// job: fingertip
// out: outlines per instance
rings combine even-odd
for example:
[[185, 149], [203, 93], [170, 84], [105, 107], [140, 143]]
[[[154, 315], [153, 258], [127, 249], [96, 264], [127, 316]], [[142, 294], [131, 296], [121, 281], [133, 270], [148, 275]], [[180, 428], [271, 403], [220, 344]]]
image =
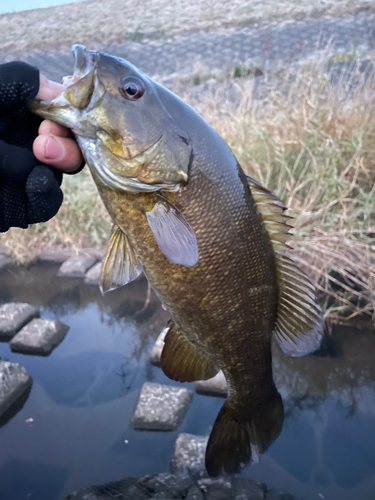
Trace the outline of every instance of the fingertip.
[[41, 134], [35, 140], [33, 146], [33, 152], [37, 159], [41, 162], [66, 172], [73, 172], [79, 168], [82, 162], [82, 155], [76, 142], [70, 138], [61, 138], [53, 135]]
[[39, 90], [36, 96], [37, 99], [44, 100], [49, 99], [53, 99], [63, 92], [65, 88], [63, 85], [48, 79], [46, 76], [41, 74], [39, 78]]

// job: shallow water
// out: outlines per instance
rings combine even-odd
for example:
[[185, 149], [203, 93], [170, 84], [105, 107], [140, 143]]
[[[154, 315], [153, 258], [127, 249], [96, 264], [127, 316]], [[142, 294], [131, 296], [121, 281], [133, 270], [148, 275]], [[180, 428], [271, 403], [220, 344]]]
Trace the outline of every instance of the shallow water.
[[[177, 432], [161, 433], [133, 431], [129, 424], [140, 389], [145, 380], [177, 385], [165, 377], [160, 369], [148, 365], [148, 356], [155, 339], [167, 320], [167, 315], [154, 295], [146, 311], [140, 313], [146, 297], [147, 285], [143, 278], [102, 298], [97, 288], [84, 285], [82, 280], [56, 278], [56, 265], [40, 265], [25, 269], [10, 268], [0, 274], [0, 304], [9, 301], [24, 301], [41, 307], [41, 318], [57, 318], [70, 326], [67, 336], [48, 358], [11, 353], [7, 343], [0, 343], [0, 358], [23, 364], [33, 379], [33, 385], [28, 398], [19, 412], [0, 423], [0, 500], [63, 500], [68, 493], [83, 487], [155, 472], [168, 471], [177, 433], [208, 434], [222, 404], [222, 399], [196, 395], [185, 419]], [[285, 402], [286, 417], [281, 435], [262, 458], [260, 463], [246, 469], [243, 474], [266, 483], [270, 486], [306, 499], [352, 500], [375, 500], [375, 334], [354, 330], [335, 331], [334, 357], [311, 357], [303, 359], [290, 359], [275, 351], [275, 379]]]

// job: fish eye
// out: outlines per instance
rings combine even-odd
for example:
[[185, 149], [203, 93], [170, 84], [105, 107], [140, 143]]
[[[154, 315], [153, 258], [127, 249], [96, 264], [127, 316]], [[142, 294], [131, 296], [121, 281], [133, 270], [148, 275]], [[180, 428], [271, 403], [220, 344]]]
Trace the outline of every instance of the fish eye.
[[134, 100], [139, 99], [143, 95], [145, 91], [145, 87], [143, 82], [139, 78], [132, 76], [128, 76], [121, 79], [120, 91], [124, 97], [130, 100]]

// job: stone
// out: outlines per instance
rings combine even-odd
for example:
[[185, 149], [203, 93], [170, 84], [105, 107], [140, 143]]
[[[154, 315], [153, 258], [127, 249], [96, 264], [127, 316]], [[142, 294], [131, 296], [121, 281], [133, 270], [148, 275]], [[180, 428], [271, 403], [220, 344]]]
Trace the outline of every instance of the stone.
[[189, 474], [193, 477], [201, 477], [206, 474], [205, 467], [205, 453], [208, 437], [184, 433], [178, 435], [175, 444], [175, 448], [171, 463], [171, 472], [173, 473], [184, 472]]
[[134, 429], [145, 430], [171, 431], [177, 429], [184, 417], [191, 403], [193, 395], [192, 391], [179, 387], [168, 386], [150, 382], [146, 382], [141, 389], [139, 398], [131, 423]]
[[63, 277], [76, 277], [83, 278], [89, 269], [94, 265], [97, 260], [97, 258], [91, 255], [85, 254], [71, 257], [64, 262], [61, 266], [58, 272], [58, 276]]
[[203, 495], [198, 486], [194, 485], [189, 489], [187, 496], [186, 495], [185, 500], [204, 500], [204, 499]]
[[194, 480], [186, 474], [178, 474], [176, 475], [165, 472], [165, 473], [152, 474], [139, 479], [137, 482], [137, 487], [143, 491], [149, 491], [151, 498], [166, 499], [174, 499], [185, 498], [187, 492], [193, 484]]
[[106, 254], [107, 248], [105, 247], [94, 247], [92, 248], [88, 248], [84, 249], [83, 253], [88, 254], [94, 257], [98, 260], [103, 260]]
[[101, 277], [102, 266], [102, 262], [97, 262], [86, 274], [84, 282], [89, 285], [99, 285]]
[[164, 340], [169, 328], [164, 328], [160, 334], [159, 335], [152, 349], [149, 357], [149, 361], [152, 365], [159, 366], [160, 366], [161, 356], [162, 351], [164, 346]]
[[49, 355], [54, 349], [64, 338], [69, 328], [68, 326], [56, 320], [40, 319], [34, 319], [21, 329], [12, 339], [9, 344], [12, 351], [27, 354]]
[[53, 247], [49, 247], [42, 250], [38, 256], [38, 260], [48, 262], [54, 263], [58, 263], [62, 264], [68, 259], [74, 256], [76, 252], [74, 249], [70, 248]]
[[198, 484], [200, 488], [205, 494], [205, 500], [228, 500], [232, 498], [232, 485], [230, 479], [224, 478], [210, 479], [212, 478], [204, 478], [200, 480], [199, 479]]
[[1, 306], [0, 309], [0, 340], [7, 341], [11, 339], [26, 323], [39, 316], [39, 309], [26, 303], [9, 303]]
[[0, 361], [0, 417], [17, 402], [32, 385], [32, 379], [25, 369], [17, 363], [12, 363], [4, 361]]
[[225, 398], [227, 395], [227, 383], [224, 375], [222, 371], [219, 371], [216, 376], [210, 379], [206, 380], [197, 381], [194, 383], [194, 387], [197, 393], [205, 395], [223, 397]]
[[236, 500], [264, 500], [265, 496], [266, 487], [261, 483], [257, 483], [250, 479], [235, 477], [232, 481], [233, 495]]

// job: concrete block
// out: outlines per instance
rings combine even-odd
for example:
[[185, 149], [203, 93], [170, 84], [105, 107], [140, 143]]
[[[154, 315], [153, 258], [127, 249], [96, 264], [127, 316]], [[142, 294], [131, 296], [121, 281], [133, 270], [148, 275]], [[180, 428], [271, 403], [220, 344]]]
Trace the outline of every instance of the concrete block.
[[62, 264], [68, 259], [75, 255], [75, 250], [72, 248], [64, 248], [56, 246], [57, 247], [51, 247], [43, 249], [38, 256], [38, 260], [44, 262], [49, 262], [58, 264], [58, 263]]
[[181, 472], [187, 473], [194, 477], [201, 477], [206, 474], [205, 467], [205, 452], [207, 445], [208, 437], [184, 433], [180, 433], [176, 439], [174, 453], [171, 462], [171, 472], [175, 474]]
[[26, 323], [39, 316], [39, 309], [26, 303], [9, 303], [1, 306], [0, 309], [0, 341], [9, 341]]
[[198, 381], [194, 382], [194, 387], [197, 393], [205, 395], [223, 397], [225, 398], [227, 395], [227, 383], [224, 375], [222, 371], [219, 371], [217, 375], [211, 379]]
[[58, 272], [58, 276], [65, 277], [75, 277], [84, 278], [88, 270], [94, 265], [97, 260], [94, 256], [86, 254], [71, 257], [64, 262], [61, 266]]
[[97, 262], [86, 274], [84, 282], [89, 285], [99, 285], [101, 277], [102, 266], [102, 262]]
[[141, 430], [150, 430], [171, 431], [177, 429], [184, 417], [191, 403], [193, 395], [192, 391], [184, 388], [163, 385], [154, 383], [146, 382], [141, 389], [139, 399], [133, 416], [131, 422], [133, 428]]
[[0, 417], [9, 409], [13, 406], [32, 385], [32, 379], [24, 368], [17, 363], [12, 363], [4, 361], [0, 361]]
[[34, 319], [20, 330], [9, 343], [10, 347], [13, 352], [18, 352], [28, 354], [49, 355], [53, 350], [63, 339], [70, 327], [56, 320]]
[[152, 364], [156, 366], [160, 366], [161, 355], [164, 345], [164, 340], [166, 335], [169, 330], [169, 328], [164, 328], [160, 334], [159, 335], [152, 349], [150, 354], [149, 361]]

